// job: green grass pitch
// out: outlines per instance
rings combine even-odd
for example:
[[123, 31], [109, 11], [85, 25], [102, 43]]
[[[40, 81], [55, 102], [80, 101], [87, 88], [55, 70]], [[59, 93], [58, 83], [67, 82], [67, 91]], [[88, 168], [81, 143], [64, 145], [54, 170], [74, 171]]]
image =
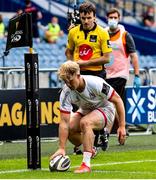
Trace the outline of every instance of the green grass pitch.
[[70, 179], [131, 179], [156, 179], [156, 135], [149, 135], [147, 136], [130, 136], [127, 140], [126, 144], [123, 146], [118, 146], [116, 137], [110, 137], [110, 145], [109, 150], [105, 152], [101, 151], [99, 153], [91, 162], [92, 166], [92, 172], [85, 174], [74, 174], [73, 172], [75, 168], [79, 166], [82, 160], [82, 155], [72, 155], [73, 147], [69, 142], [67, 148], [67, 153], [70, 157], [71, 161], [71, 165], [70, 169], [66, 172], [49, 172], [48, 166], [49, 158], [50, 154], [54, 152], [57, 148], [57, 142], [41, 142], [42, 158], [42, 170], [27, 170], [26, 151], [26, 143], [5, 143], [0, 146], [0, 179]]

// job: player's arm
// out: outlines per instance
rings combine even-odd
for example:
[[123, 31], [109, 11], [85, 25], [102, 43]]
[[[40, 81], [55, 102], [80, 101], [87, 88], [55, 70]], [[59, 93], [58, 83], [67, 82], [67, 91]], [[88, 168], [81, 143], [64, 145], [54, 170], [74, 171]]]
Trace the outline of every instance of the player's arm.
[[103, 83], [99, 83], [99, 86], [98, 84], [97, 89], [99, 89], [101, 93], [101, 95], [105, 98], [103, 99], [108, 99], [108, 101], [112, 102], [114, 104], [118, 115], [119, 127], [117, 131], [118, 139], [120, 144], [124, 144], [126, 136], [125, 123], [125, 111], [124, 104], [121, 98], [115, 90], [107, 83], [103, 79]]
[[73, 60], [73, 51], [68, 48], [67, 47], [65, 53], [67, 60]]
[[69, 131], [69, 127], [70, 113], [64, 112], [60, 112], [61, 122], [60, 120], [59, 129], [59, 148], [61, 149], [65, 149], [66, 144], [68, 137]]
[[132, 36], [128, 33], [126, 33], [126, 50], [128, 55], [130, 56], [132, 65], [133, 65], [134, 70], [134, 74], [137, 75], [139, 75], [139, 63], [138, 56], [136, 52], [135, 42], [134, 41]]
[[119, 122], [119, 126], [124, 128], [125, 126], [125, 110], [123, 102], [120, 96], [115, 92], [114, 93], [110, 100], [113, 104], [115, 104], [116, 109], [119, 116], [119, 120], [120, 118]]
[[74, 43], [72, 30], [70, 30], [68, 34], [68, 41], [67, 46], [65, 52], [65, 53], [67, 60], [73, 60], [74, 48], [75, 48]]
[[62, 153], [63, 157], [66, 153], [65, 151], [67, 139], [68, 139], [69, 129], [70, 114], [72, 105], [71, 104], [70, 99], [70, 95], [68, 91], [64, 90], [62, 90], [60, 97], [60, 115], [59, 132], [59, 149], [49, 158], [52, 159], [58, 155], [61, 155]]
[[139, 61], [138, 56], [136, 52], [135, 44], [132, 36], [128, 33], [126, 35], [126, 45], [127, 55], [128, 53], [131, 59], [131, 62], [134, 69], [134, 73], [135, 77], [134, 76], [133, 86], [137, 88], [140, 87], [141, 83], [141, 81], [139, 75]]
[[139, 65], [138, 56], [136, 52], [132, 53], [130, 53], [131, 61], [134, 69], [134, 73], [135, 75], [139, 75]]
[[57, 156], [60, 155], [66, 156], [64, 155], [66, 154], [65, 151], [66, 143], [68, 138], [69, 130], [69, 125], [70, 113], [61, 112], [60, 114], [61, 120], [59, 126], [59, 149], [49, 158], [52, 159]]
[[120, 96], [119, 96], [115, 91], [113, 95], [110, 100], [114, 105], [115, 105], [117, 113], [119, 117], [119, 127], [117, 131], [118, 138], [119, 142], [121, 145], [124, 144], [126, 136], [125, 123], [125, 110], [123, 102]]

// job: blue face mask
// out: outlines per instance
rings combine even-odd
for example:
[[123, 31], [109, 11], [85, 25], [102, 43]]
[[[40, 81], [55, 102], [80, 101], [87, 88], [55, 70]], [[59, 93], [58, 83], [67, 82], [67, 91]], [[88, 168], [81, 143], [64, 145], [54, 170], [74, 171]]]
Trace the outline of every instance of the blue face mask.
[[118, 25], [118, 20], [114, 19], [108, 19], [108, 25], [110, 29], [116, 29]]

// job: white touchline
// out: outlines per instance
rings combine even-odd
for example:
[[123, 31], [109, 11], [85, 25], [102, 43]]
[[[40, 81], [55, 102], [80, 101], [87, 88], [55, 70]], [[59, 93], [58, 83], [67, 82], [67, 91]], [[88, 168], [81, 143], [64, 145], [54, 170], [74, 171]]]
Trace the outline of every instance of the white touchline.
[[[156, 162], [156, 160], [137, 160], [139, 161], [134, 161], [118, 162], [105, 163], [99, 164], [92, 164], [92, 167], [103, 166], [108, 166], [122, 164], [130, 164], [137, 163], [152, 162]], [[4, 171], [0, 171], [0, 174], [6, 174], [15, 173], [19, 173], [31, 171], [33, 170], [25, 169], [19, 169], [17, 170], [12, 170]], [[49, 169], [47, 168], [42, 168], [41, 170], [45, 171], [49, 171]], [[80, 166], [74, 166], [70, 167], [70, 169], [71, 169], [79, 167]], [[110, 172], [108, 171], [101, 171], [95, 170], [96, 173], [96, 171], [99, 172]], [[110, 171], [111, 173], [114, 171]], [[136, 172], [138, 171], [134, 172], [134, 173], [138, 173]], [[122, 171], [120, 172], [125, 172], [123, 171]], [[128, 171], [127, 173], [129, 173]], [[140, 174], [140, 171], [139, 172]]]

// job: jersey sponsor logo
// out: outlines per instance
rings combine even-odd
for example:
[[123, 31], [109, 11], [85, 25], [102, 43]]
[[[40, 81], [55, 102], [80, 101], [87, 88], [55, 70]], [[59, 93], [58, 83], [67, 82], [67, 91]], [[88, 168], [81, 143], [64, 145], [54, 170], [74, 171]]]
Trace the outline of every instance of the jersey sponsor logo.
[[106, 95], [108, 95], [110, 88], [110, 86], [106, 85], [108, 84], [103, 83], [102, 92], [103, 93]]
[[97, 35], [90, 35], [90, 42], [97, 42]]
[[93, 53], [92, 47], [86, 44], [84, 44], [80, 46], [79, 49], [79, 55], [80, 59], [84, 60], [88, 60], [92, 57]]

